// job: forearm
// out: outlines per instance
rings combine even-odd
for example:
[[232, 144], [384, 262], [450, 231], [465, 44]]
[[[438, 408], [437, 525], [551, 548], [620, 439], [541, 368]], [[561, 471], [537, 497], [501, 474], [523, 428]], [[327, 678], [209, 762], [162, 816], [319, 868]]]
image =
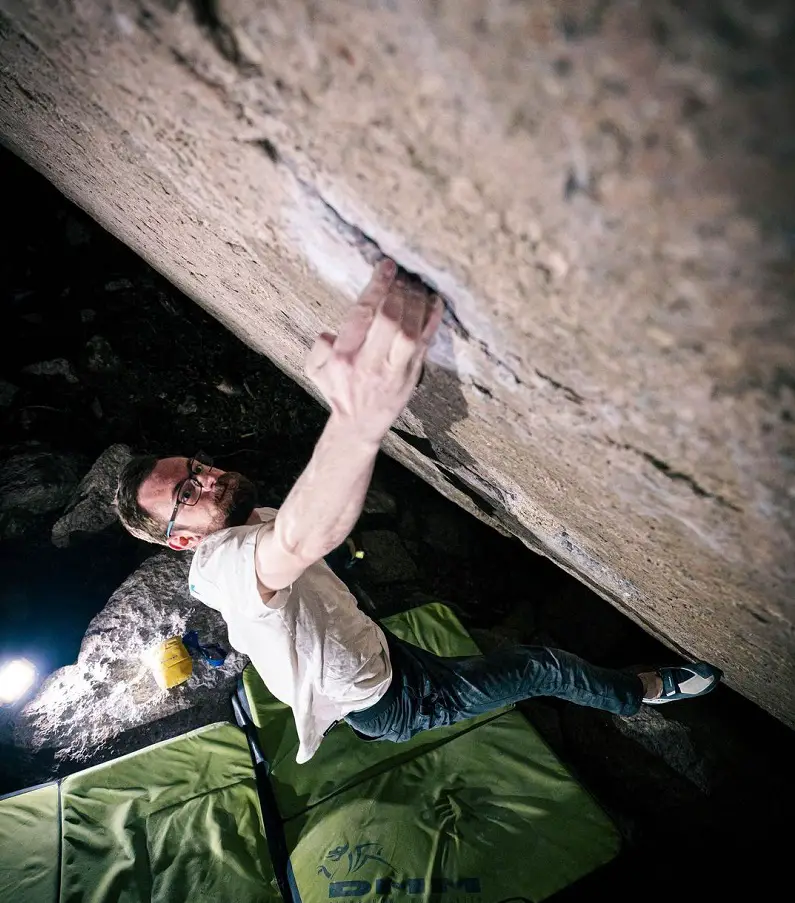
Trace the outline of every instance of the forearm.
[[332, 413], [316, 445], [309, 463], [294, 485], [278, 512], [273, 529], [279, 534], [283, 547], [307, 562], [317, 561], [343, 542], [353, 528], [361, 513], [366, 493], [370, 483], [379, 445], [362, 439], [342, 420]]

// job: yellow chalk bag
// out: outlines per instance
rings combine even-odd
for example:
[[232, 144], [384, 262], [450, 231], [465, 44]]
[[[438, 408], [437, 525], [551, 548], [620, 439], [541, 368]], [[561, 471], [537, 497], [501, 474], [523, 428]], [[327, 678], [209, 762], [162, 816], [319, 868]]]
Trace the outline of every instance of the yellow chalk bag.
[[145, 659], [150, 668], [159, 687], [164, 690], [170, 689], [183, 683], [192, 675], [193, 663], [191, 657], [183, 643], [181, 638], [177, 636], [168, 639], [161, 643], [150, 648], [145, 655]]

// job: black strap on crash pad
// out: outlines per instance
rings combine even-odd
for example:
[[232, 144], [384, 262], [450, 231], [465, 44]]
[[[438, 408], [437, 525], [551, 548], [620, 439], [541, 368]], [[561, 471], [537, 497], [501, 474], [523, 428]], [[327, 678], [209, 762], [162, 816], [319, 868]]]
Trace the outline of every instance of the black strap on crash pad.
[[268, 849], [277, 884], [284, 903], [301, 903], [295, 883], [291, 878], [288, 848], [283, 823], [270, 779], [270, 764], [263, 753], [251, 714], [242, 679], [231, 699], [236, 722], [246, 735], [253, 766], [257, 790]]

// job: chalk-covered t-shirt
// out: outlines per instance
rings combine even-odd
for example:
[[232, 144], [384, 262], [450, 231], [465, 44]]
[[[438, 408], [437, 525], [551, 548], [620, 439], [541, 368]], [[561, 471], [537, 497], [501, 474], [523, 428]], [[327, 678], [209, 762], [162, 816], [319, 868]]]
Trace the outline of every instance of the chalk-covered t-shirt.
[[[221, 612], [227, 624], [230, 643], [249, 658], [271, 693], [292, 708], [300, 744], [296, 759], [299, 764], [308, 761], [318, 749], [325, 731], [348, 713], [372, 707], [388, 689], [392, 674], [387, 645], [381, 628], [358, 609], [355, 598], [323, 560], [311, 565], [291, 586], [278, 591], [266, 606], [259, 592], [255, 567], [255, 545], [259, 524], [223, 529], [200, 542], [190, 568], [190, 592], [200, 601]], [[255, 511], [263, 523], [276, 517], [276, 509], [260, 508]]]

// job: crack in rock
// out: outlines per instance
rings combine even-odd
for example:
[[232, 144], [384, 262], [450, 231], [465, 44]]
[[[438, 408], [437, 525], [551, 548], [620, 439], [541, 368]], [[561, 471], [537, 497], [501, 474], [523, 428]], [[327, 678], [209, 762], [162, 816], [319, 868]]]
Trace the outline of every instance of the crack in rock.
[[736, 512], [742, 512], [741, 508], [721, 495], [711, 492], [703, 487], [691, 476], [675, 469], [665, 461], [648, 452], [629, 444], [616, 442], [611, 439], [607, 439], [608, 444], [623, 450], [631, 452], [639, 456], [669, 479], [676, 482], [681, 482], [688, 486], [696, 496], [714, 501], [718, 504]]
[[573, 389], [557, 381], [551, 377], [535, 368], [536, 375], [559, 391], [563, 392], [567, 399], [577, 404], [582, 404], [586, 401], [582, 396]]
[[233, 30], [224, 20], [219, 7], [219, 0], [189, 0], [191, 10], [197, 24], [207, 36], [220, 55], [228, 62], [232, 64], [242, 76], [248, 78], [262, 75], [260, 67], [245, 55]]
[[[282, 155], [271, 139], [262, 137], [246, 142], [259, 148], [273, 165], [283, 165], [290, 172], [306, 195], [317, 201], [328, 215], [328, 219], [349, 244], [356, 248], [371, 266], [387, 256], [376, 240], [343, 216], [338, 209], [325, 198], [318, 189], [299, 174], [297, 167]], [[399, 269], [399, 276], [410, 283], [418, 284], [426, 291], [439, 297], [445, 309], [445, 322], [463, 340], [478, 347], [487, 360], [511, 379], [516, 387], [525, 383], [513, 368], [492, 351], [486, 342], [474, 336], [461, 320], [456, 312], [453, 301], [439, 289], [432, 279], [405, 266], [394, 257]], [[549, 378], [539, 374], [557, 388], [565, 390], [569, 399], [583, 401], [575, 392]]]

